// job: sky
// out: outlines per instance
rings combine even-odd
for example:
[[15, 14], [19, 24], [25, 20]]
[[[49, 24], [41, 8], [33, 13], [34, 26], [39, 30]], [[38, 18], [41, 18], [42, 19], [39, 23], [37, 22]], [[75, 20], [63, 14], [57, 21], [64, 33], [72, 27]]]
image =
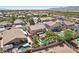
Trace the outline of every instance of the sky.
[[0, 9], [5, 10], [3, 9], [8, 9], [13, 10], [14, 9], [15, 10], [20, 9], [18, 10], [23, 9], [24, 10], [25, 9], [29, 9], [27, 10], [31, 9], [34, 10], [32, 9], [36, 10], [34, 9], [38, 10], [36, 9], [44, 9], [57, 8], [61, 6], [0, 6]]
[[0, 0], [0, 6], [71, 6], [76, 5], [74, 6], [79, 6], [79, 0]]
[[[0, 0], [0, 9], [46, 9], [53, 8], [57, 8], [61, 6], [79, 6], [79, 0]], [[15, 6], [16, 6], [16, 7], [15, 8]]]

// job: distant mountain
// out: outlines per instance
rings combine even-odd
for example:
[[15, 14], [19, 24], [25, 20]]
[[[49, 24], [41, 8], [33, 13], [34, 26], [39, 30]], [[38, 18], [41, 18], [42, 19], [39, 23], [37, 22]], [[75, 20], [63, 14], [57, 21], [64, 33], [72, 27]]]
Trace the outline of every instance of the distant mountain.
[[53, 8], [48, 9], [50, 10], [61, 11], [79, 11], [79, 6], [67, 6], [69, 7], [65, 7]]

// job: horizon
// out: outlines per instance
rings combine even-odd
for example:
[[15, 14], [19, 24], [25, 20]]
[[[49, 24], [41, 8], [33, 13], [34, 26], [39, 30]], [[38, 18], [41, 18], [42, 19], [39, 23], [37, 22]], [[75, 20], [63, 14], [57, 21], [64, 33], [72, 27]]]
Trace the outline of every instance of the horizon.
[[55, 8], [64, 7], [62, 6], [0, 6], [0, 10], [8, 10], [6, 9], [11, 10], [46, 10], [51, 8]]

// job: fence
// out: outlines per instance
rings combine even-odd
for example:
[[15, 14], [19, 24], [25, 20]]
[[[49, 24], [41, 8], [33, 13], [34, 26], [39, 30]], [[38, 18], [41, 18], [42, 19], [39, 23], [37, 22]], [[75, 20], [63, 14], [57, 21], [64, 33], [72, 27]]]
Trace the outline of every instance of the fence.
[[46, 46], [42, 46], [37, 48], [33, 48], [32, 51], [33, 52], [41, 50], [52, 47], [56, 46], [64, 42], [65, 41], [61, 41], [59, 42], [53, 43]]

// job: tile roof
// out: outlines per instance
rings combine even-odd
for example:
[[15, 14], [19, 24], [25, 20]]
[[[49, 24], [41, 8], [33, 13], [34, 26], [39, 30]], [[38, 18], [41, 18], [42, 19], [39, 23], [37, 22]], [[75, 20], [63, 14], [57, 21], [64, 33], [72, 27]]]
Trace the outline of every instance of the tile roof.
[[19, 29], [9, 29], [11, 30], [7, 30], [2, 33], [3, 39], [3, 44], [5, 44], [17, 38], [19, 39], [20, 38], [26, 38], [26, 37], [23, 32]]
[[51, 21], [44, 23], [47, 24], [49, 26], [54, 26], [52, 25], [56, 24], [56, 22]]
[[76, 24], [74, 22], [66, 21], [63, 22], [67, 25], [71, 25]]
[[34, 24], [36, 25], [32, 25], [28, 27], [32, 30], [36, 30], [45, 28], [45, 25], [43, 24]]

